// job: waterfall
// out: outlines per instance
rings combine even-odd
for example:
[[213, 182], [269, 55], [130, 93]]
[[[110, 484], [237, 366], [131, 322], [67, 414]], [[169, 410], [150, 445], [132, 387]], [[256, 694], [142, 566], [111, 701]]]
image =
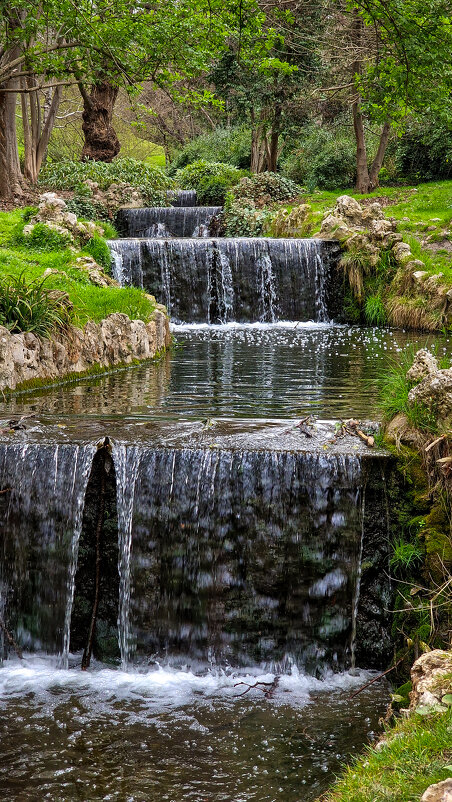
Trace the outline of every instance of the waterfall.
[[[320, 673], [325, 668], [347, 665], [352, 624], [353, 571], [361, 538], [361, 515], [355, 499], [362, 479], [360, 458], [351, 456], [201, 449], [142, 448], [127, 447], [120, 457], [127, 480], [129, 499], [133, 498], [133, 514], [124, 516], [124, 528], [133, 532], [129, 579], [133, 588], [130, 609], [137, 654], [160, 660], [184, 655], [189, 659], [247, 665], [256, 661], [268, 665], [282, 664], [290, 656], [309, 671]], [[336, 576], [333, 595], [329, 576]]]
[[0, 577], [2, 575], [7, 608], [11, 611], [15, 631], [25, 648], [63, 651], [63, 664], [67, 661], [71, 615], [78, 546], [82, 520], [85, 493], [96, 445], [18, 443], [0, 446], [0, 489], [10, 488], [3, 529], [3, 551], [0, 555]]
[[132, 515], [136, 480], [139, 464], [139, 452], [136, 446], [127, 448], [119, 443], [114, 446], [112, 454], [116, 473], [118, 520], [118, 547], [119, 557], [118, 568], [120, 580], [119, 593], [118, 628], [121, 663], [122, 668], [126, 670], [130, 657], [131, 643], [130, 620], [130, 600], [131, 596], [130, 569], [132, 542]]
[[119, 209], [116, 219], [116, 225], [120, 233], [128, 237], [151, 238], [156, 236], [167, 237], [190, 238], [200, 236], [204, 236], [204, 232], [208, 232], [209, 225], [213, 218], [220, 213], [222, 207], [215, 206], [209, 207], [172, 207], [158, 207], [138, 209]]
[[177, 207], [192, 207], [197, 205], [197, 194], [195, 190], [183, 190], [171, 191], [171, 190], [167, 192], [167, 197], [172, 206]]
[[303, 240], [254, 238], [220, 239], [207, 238], [162, 240], [154, 238], [137, 240], [116, 240], [109, 243], [112, 254], [114, 275], [120, 283], [142, 286], [168, 306], [172, 318], [177, 322], [243, 322], [287, 320], [313, 320], [323, 322], [328, 321], [327, 286], [337, 250], [337, 244], [314, 239]]

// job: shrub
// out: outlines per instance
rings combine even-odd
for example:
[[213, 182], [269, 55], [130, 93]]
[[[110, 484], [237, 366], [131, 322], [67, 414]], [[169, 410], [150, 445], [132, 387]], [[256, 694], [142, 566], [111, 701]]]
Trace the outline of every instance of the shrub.
[[245, 126], [236, 126], [228, 128], [218, 127], [213, 131], [202, 134], [189, 142], [175, 154], [173, 162], [169, 171], [172, 175], [177, 170], [199, 160], [204, 160], [208, 162], [220, 162], [229, 164], [241, 169], [249, 169], [251, 161], [251, 130]]
[[207, 162], [203, 160], [198, 160], [177, 171], [175, 175], [175, 181], [181, 189], [196, 189], [200, 204], [222, 205], [225, 200], [227, 190], [236, 185], [245, 174], [232, 165], [219, 162]]
[[140, 161], [130, 158], [117, 159], [110, 163], [89, 161], [82, 162], [66, 161], [46, 164], [40, 174], [39, 183], [54, 190], [77, 190], [80, 199], [80, 188], [84, 181], [89, 180], [97, 183], [100, 189], [105, 190], [115, 183], [125, 183], [140, 190], [144, 200], [149, 206], [166, 205], [166, 191], [174, 187], [174, 181], [159, 168], [150, 166]]
[[352, 138], [342, 133], [323, 128], [314, 127], [306, 130], [306, 135], [284, 162], [283, 167], [284, 174], [296, 182], [306, 185], [310, 191], [318, 189], [334, 190], [338, 187], [353, 186], [356, 174], [356, 153], [355, 144]]
[[263, 206], [274, 201], [281, 200], [288, 200], [293, 198], [300, 194], [301, 188], [293, 181], [279, 174], [271, 172], [264, 172], [250, 177], [242, 178], [240, 182], [234, 189], [233, 195], [235, 199], [243, 198], [252, 199], [256, 205]]
[[99, 265], [103, 268], [105, 272], [109, 272], [111, 267], [111, 256], [109, 248], [104, 239], [96, 235], [95, 234], [88, 242], [82, 250], [82, 252], [91, 255]]
[[263, 235], [267, 223], [271, 215], [271, 212], [257, 208], [253, 200], [249, 198], [243, 198], [235, 199], [232, 193], [228, 193], [223, 214], [223, 223], [225, 235], [229, 237], [258, 237]]
[[449, 124], [439, 122], [434, 119], [411, 120], [405, 132], [397, 144], [396, 161], [399, 170], [405, 178], [412, 180], [419, 180], [446, 179], [452, 177], [452, 130]]
[[26, 332], [32, 332], [39, 336], [48, 337], [54, 328], [64, 328], [70, 321], [72, 307], [65, 293], [49, 289], [45, 286], [45, 279], [36, 279], [27, 283], [23, 272], [17, 276], [8, 275], [0, 277], [0, 323], [13, 333]]
[[30, 234], [25, 237], [18, 234], [16, 242], [25, 243], [32, 248], [36, 250], [45, 251], [63, 250], [71, 244], [72, 240], [71, 236], [69, 232], [61, 231], [44, 223], [35, 223]]

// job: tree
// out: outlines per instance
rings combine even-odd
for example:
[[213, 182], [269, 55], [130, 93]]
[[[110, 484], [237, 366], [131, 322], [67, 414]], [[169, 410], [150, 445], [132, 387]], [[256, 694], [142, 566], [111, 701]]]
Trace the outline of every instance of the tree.
[[[428, 108], [431, 114], [444, 113], [445, 108], [451, 106], [452, 68], [450, 62], [452, 39], [449, 0], [358, 0], [348, 3], [329, 2], [330, 21], [324, 43], [325, 60], [330, 62], [330, 75], [338, 82], [323, 88], [324, 94], [346, 93], [351, 107], [357, 152], [357, 191], [365, 193], [378, 187], [378, 178], [391, 132], [403, 130], [404, 121], [409, 114]], [[373, 161], [369, 164], [365, 130], [367, 121], [380, 126], [379, 142]]]

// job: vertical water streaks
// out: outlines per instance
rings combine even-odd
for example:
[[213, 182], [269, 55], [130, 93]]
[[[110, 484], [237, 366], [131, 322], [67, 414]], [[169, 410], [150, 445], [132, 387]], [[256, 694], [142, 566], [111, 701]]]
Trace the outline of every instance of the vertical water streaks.
[[197, 194], [196, 190], [181, 190], [173, 191], [171, 190], [167, 192], [167, 197], [172, 206], [177, 207], [192, 207], [197, 205]]
[[96, 446], [92, 444], [89, 446], [75, 447], [72, 492], [70, 496], [73, 508], [73, 530], [68, 581], [67, 586], [68, 588], [64, 627], [62, 661], [63, 667], [67, 669], [70, 646], [70, 636], [71, 618], [75, 586], [75, 577], [77, 568], [78, 548], [82, 525], [86, 490]]
[[[239, 451], [197, 448], [156, 448], [142, 450], [134, 503], [133, 598], [131, 603], [138, 655], [163, 659], [206, 660], [243, 665], [257, 662], [269, 666], [282, 665], [290, 658], [309, 671], [320, 674], [325, 668], [346, 666], [349, 660], [356, 567], [362, 530], [361, 510], [356, 504], [362, 482], [361, 465], [359, 457], [302, 453]], [[131, 460], [130, 481], [135, 484], [136, 468]]]
[[66, 444], [17, 444], [4, 444], [0, 448], [0, 488], [10, 487], [9, 499], [4, 518], [0, 572], [3, 579], [6, 614], [19, 642], [26, 648], [55, 652], [63, 650], [63, 663], [68, 659], [70, 622], [78, 546], [86, 488], [95, 448], [93, 444], [82, 445]]
[[356, 580], [352, 608], [352, 620], [351, 643], [351, 668], [354, 672], [356, 665], [355, 665], [357, 622], [361, 586], [362, 570], [362, 561], [365, 532], [365, 507], [366, 489], [364, 484], [361, 490], [361, 532], [358, 555], [356, 565]]
[[327, 287], [330, 268], [330, 252], [336, 251], [336, 245], [313, 239], [306, 240], [253, 238], [219, 239], [206, 238], [194, 239], [152, 239], [116, 240], [109, 243], [113, 255], [115, 276], [121, 283], [142, 286], [170, 307], [172, 319], [182, 322], [244, 322], [289, 320], [328, 322]]
[[182, 238], [190, 238], [208, 235], [209, 226], [213, 218], [221, 212], [221, 207], [212, 206], [210, 207], [158, 207], [138, 209], [120, 209], [117, 215], [116, 222], [118, 230], [123, 236], [145, 238], [158, 236]]
[[119, 591], [118, 634], [122, 668], [126, 670], [130, 657], [131, 645], [130, 617], [131, 577], [132, 522], [136, 481], [139, 469], [141, 452], [139, 448], [134, 446], [127, 446], [121, 443], [115, 443], [112, 452], [116, 475], [118, 522], [118, 551]]

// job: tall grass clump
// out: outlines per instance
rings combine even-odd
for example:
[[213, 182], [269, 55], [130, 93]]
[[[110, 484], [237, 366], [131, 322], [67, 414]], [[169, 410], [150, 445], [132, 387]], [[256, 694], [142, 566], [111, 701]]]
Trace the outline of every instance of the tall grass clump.
[[413, 427], [422, 431], [434, 433], [437, 427], [434, 412], [421, 403], [409, 403], [408, 396], [410, 391], [414, 385], [406, 377], [407, 372], [413, 363], [415, 355], [415, 348], [411, 346], [401, 355], [400, 360], [394, 360], [390, 362], [385, 372], [380, 378], [380, 395], [379, 404], [385, 419], [389, 421], [398, 414], [405, 414], [409, 424]]
[[386, 325], [387, 321], [386, 317], [386, 313], [383, 301], [380, 295], [371, 295], [365, 300], [364, 311], [365, 320], [369, 326], [378, 326], [380, 327]]
[[71, 317], [71, 305], [66, 294], [45, 287], [45, 279], [40, 278], [28, 282], [23, 272], [17, 276], [9, 275], [0, 277], [0, 324], [8, 329], [11, 333], [32, 332], [38, 336], [49, 337], [54, 329], [63, 329], [69, 324]]

